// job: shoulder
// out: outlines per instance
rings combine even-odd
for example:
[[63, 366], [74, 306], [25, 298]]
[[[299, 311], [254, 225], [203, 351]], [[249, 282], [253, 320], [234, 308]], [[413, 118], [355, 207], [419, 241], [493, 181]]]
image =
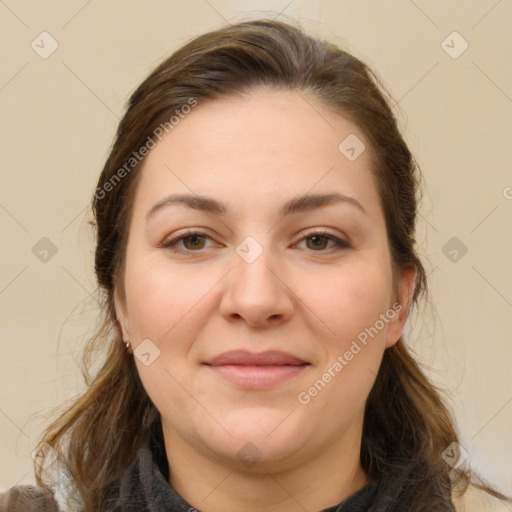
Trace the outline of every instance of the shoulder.
[[21, 486], [15, 486], [9, 489], [4, 493], [0, 493], [0, 512], [59, 512], [59, 508], [57, 503], [54, 498], [52, 491], [46, 487], [38, 487], [30, 485], [25, 485]]
[[456, 512], [512, 512], [512, 505], [506, 503], [471, 485], [462, 496], [456, 493], [452, 494], [452, 500], [456, 510]]

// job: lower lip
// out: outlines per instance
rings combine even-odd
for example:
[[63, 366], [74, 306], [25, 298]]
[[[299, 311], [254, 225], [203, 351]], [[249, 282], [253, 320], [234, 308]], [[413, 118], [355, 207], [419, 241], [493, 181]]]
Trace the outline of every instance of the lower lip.
[[237, 365], [220, 365], [218, 366], [209, 366], [209, 368], [226, 380], [244, 389], [265, 389], [274, 387], [291, 379], [303, 372], [308, 365], [283, 365], [259, 366]]

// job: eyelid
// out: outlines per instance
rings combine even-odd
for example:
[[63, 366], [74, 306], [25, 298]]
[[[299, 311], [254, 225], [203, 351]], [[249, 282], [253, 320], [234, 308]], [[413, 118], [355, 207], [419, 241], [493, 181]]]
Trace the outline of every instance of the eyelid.
[[[211, 240], [213, 240], [213, 237], [201, 230], [206, 228], [189, 228], [184, 231], [163, 240], [157, 247], [170, 249], [177, 253], [191, 254], [196, 253], [200, 253], [206, 249], [204, 248], [195, 251], [181, 248], [179, 249], [173, 249], [184, 239], [191, 236], [197, 236]], [[311, 228], [301, 235], [297, 242], [294, 243], [294, 246], [313, 236], [322, 236], [333, 242], [337, 246], [328, 250], [318, 250], [320, 251], [309, 250], [310, 252], [327, 253], [331, 252], [333, 250], [341, 250], [351, 248], [351, 243], [344, 239], [347, 237], [340, 237], [330, 232], [325, 228], [320, 228]]]
[[[178, 232], [178, 234], [174, 234], [171, 236], [167, 237], [161, 242], [156, 247], [163, 248], [169, 247], [178, 243], [183, 239], [194, 235], [199, 236], [213, 240], [212, 236], [206, 232], [206, 228], [188, 228], [183, 231]], [[198, 251], [187, 251], [190, 252], [200, 252]]]
[[316, 235], [321, 235], [339, 242], [347, 247], [351, 246], [350, 240], [347, 236], [335, 234], [329, 231], [328, 228], [314, 227], [316, 228], [311, 228], [302, 233], [299, 241], [302, 241], [306, 238]]

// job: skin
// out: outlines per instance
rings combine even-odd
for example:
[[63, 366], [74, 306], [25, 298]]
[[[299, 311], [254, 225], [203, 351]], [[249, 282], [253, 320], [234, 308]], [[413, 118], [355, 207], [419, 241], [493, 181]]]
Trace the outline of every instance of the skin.
[[[337, 504], [368, 483], [359, 461], [364, 405], [376, 376], [384, 350], [398, 341], [406, 320], [413, 289], [414, 271], [404, 269], [393, 283], [391, 261], [383, 213], [370, 168], [369, 145], [356, 125], [318, 103], [294, 92], [256, 90], [246, 97], [217, 100], [198, 104], [146, 157], [136, 195], [127, 248], [123, 293], [116, 293], [116, 307], [123, 336], [134, 349], [147, 338], [161, 353], [148, 367], [135, 358], [143, 386], [161, 414], [172, 487], [189, 503], [203, 512], [258, 511], [315, 511]], [[202, 363], [223, 352], [238, 349], [259, 352], [272, 349], [288, 352], [310, 363], [300, 374], [268, 390], [245, 390], [231, 384]], [[305, 405], [296, 397], [309, 389], [365, 329], [373, 325], [397, 300], [403, 308]], [[300, 195], [338, 192], [359, 200], [365, 212], [346, 202], [328, 204], [310, 211], [279, 216], [279, 210], [289, 200]], [[161, 208], [146, 220], [146, 215], [153, 205], [171, 193], [206, 195], [226, 204], [227, 214], [212, 214], [178, 203]], [[354, 161], [349, 161], [337, 147], [350, 134], [355, 134], [368, 148]], [[255, 239], [263, 251], [249, 264], [235, 250], [248, 235]], [[194, 228], [208, 236], [182, 240], [173, 248], [160, 246], [163, 241], [186, 234], [184, 228]], [[311, 231], [326, 231], [351, 245], [346, 249], [324, 238], [311, 238]], [[245, 446], [254, 457], [253, 465], [241, 460], [237, 454]]]

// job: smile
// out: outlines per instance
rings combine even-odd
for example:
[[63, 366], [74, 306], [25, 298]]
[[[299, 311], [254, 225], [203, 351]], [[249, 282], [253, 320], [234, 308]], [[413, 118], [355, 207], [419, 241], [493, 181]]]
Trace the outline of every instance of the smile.
[[309, 364], [307, 363], [300, 365], [227, 365], [209, 366], [210, 369], [222, 378], [243, 389], [250, 390], [268, 389], [283, 383], [295, 377], [304, 371]]
[[259, 390], [271, 388], [281, 384], [301, 374], [311, 364], [296, 356], [278, 351], [268, 351], [260, 353], [252, 353], [242, 350], [226, 352], [215, 357], [204, 364], [221, 378], [245, 390]]

